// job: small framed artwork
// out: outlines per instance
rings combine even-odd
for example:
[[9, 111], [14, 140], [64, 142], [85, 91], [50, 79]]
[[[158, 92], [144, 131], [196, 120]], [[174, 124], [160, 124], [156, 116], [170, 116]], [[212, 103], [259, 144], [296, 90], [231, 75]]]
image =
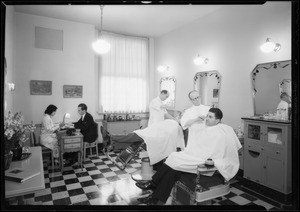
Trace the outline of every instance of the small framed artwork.
[[30, 94], [33, 95], [52, 95], [52, 81], [33, 80], [31, 80], [30, 83]]
[[63, 88], [63, 97], [66, 98], [82, 98], [83, 86], [77, 85], [64, 85]]
[[213, 98], [218, 98], [219, 94], [219, 89], [213, 89]]

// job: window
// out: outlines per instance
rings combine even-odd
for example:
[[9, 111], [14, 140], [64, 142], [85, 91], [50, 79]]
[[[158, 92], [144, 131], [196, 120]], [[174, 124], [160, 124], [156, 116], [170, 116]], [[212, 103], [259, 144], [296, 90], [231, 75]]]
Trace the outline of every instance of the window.
[[106, 113], [135, 113], [146, 112], [149, 99], [149, 89], [148, 56], [148, 39], [112, 34], [103, 34], [104, 38], [111, 44], [111, 50], [106, 54], [101, 56], [100, 63], [99, 77], [100, 111]]

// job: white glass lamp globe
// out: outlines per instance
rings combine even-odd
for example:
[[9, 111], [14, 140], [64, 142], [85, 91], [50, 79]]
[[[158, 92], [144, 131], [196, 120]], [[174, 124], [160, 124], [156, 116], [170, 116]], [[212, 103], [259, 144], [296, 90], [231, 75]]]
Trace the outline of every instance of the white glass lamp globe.
[[95, 52], [99, 54], [103, 54], [107, 53], [110, 49], [110, 45], [107, 41], [102, 39], [98, 39], [97, 41], [93, 42], [92, 46]]

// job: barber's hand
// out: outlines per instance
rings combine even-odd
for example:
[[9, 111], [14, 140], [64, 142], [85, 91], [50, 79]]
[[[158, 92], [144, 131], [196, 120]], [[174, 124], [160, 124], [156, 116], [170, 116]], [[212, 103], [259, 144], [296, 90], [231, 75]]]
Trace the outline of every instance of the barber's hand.
[[160, 108], [162, 109], [166, 109], [168, 107], [165, 105], [161, 105]]
[[65, 124], [63, 122], [59, 124], [59, 126], [60, 128], [64, 126]]

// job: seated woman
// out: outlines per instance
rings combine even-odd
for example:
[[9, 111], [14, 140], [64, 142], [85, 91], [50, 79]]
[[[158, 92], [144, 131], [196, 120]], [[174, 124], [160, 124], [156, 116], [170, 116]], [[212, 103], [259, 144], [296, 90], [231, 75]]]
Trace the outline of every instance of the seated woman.
[[[181, 127], [177, 121], [171, 119], [167, 119], [156, 123], [144, 129], [135, 130], [134, 132], [127, 135], [109, 135], [109, 133], [102, 128], [102, 133], [103, 139], [106, 143], [112, 140], [112, 145], [116, 142], [124, 142], [128, 143], [141, 142], [145, 142], [147, 150], [148, 155], [150, 160], [150, 166], [157, 163], [168, 157], [171, 152], [175, 152], [179, 148], [184, 149], [185, 145], [184, 146], [183, 132]], [[108, 147], [108, 151], [112, 149], [112, 147]]]
[[42, 125], [40, 139], [40, 143], [48, 148], [52, 150], [53, 154], [54, 159], [55, 157], [55, 161], [57, 164], [59, 155], [58, 142], [57, 136], [55, 132], [55, 131], [60, 129], [60, 128], [64, 126], [64, 123], [56, 124], [55, 125], [52, 119], [52, 118], [56, 113], [57, 108], [56, 106], [51, 104], [45, 109]]

